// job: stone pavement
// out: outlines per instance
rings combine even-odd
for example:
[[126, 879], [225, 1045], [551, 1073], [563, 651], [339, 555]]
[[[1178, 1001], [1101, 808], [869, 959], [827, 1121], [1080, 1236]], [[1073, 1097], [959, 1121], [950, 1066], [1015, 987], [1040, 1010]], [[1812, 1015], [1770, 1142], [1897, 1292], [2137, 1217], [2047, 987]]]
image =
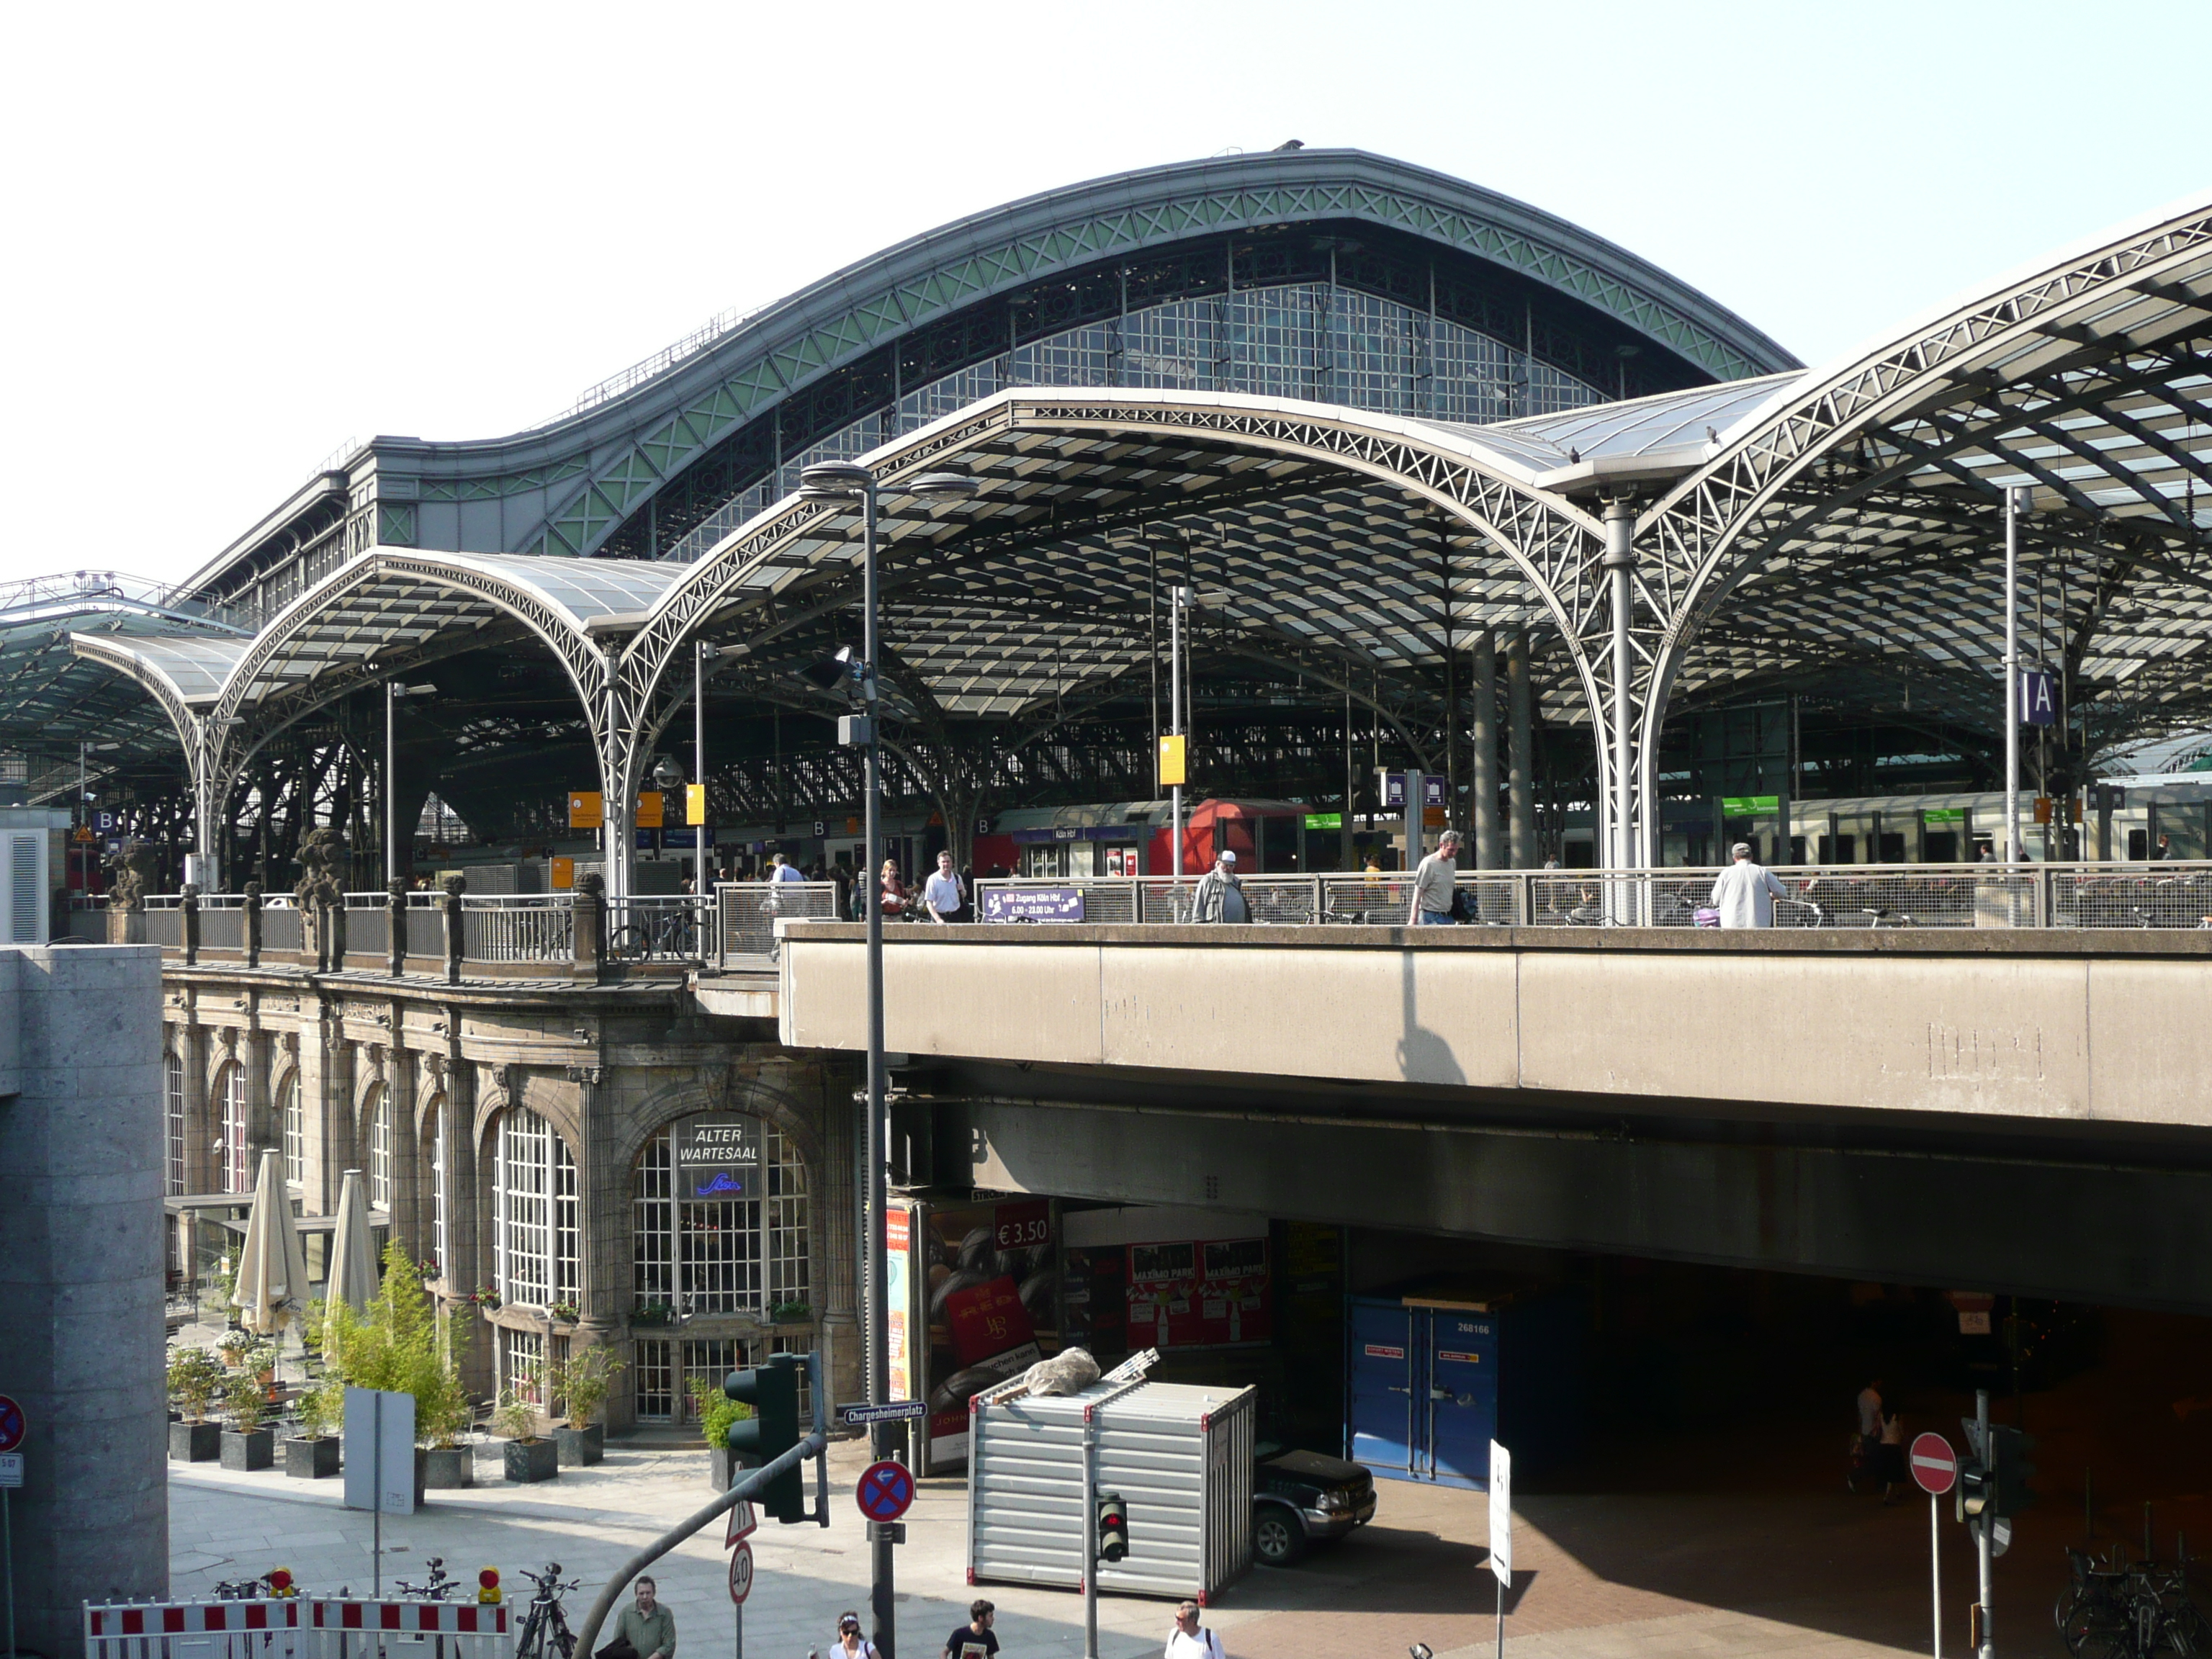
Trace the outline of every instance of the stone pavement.
[[[1927, 1518], [1917, 1502], [1892, 1510], [1836, 1491], [1529, 1496], [1521, 1514], [1507, 1645], [1511, 1659], [1854, 1659], [1927, 1651]], [[1446, 1659], [1491, 1651], [1494, 1629], [1482, 1496], [1383, 1482], [1376, 1523], [1289, 1571], [1255, 1570], [1207, 1613], [1234, 1659], [1322, 1655], [1395, 1659], [1419, 1640]], [[441, 1492], [416, 1516], [386, 1521], [385, 1581], [422, 1576], [425, 1556], [440, 1553], [457, 1579], [495, 1565], [512, 1593], [526, 1589], [518, 1570], [556, 1559], [585, 1585], [568, 1603], [574, 1621], [623, 1558], [709, 1498], [704, 1451], [617, 1445], [603, 1464], [543, 1485]], [[173, 1464], [170, 1516], [175, 1594], [203, 1592], [216, 1580], [289, 1565], [310, 1589], [369, 1588], [371, 1517], [339, 1508], [339, 1486]], [[1081, 1603], [1066, 1592], [964, 1583], [964, 1480], [924, 1480], [900, 1557], [899, 1620], [905, 1659], [933, 1659], [975, 1594], [994, 1600], [1006, 1659], [1081, 1654]], [[837, 1611], [866, 1605], [868, 1554], [850, 1488], [866, 1455], [857, 1443], [832, 1448], [830, 1528], [764, 1526], [753, 1538], [757, 1576], [744, 1620], [748, 1651], [787, 1659], [829, 1648]], [[718, 1526], [666, 1557], [655, 1571], [663, 1599], [676, 1609], [686, 1659], [729, 1653], [733, 1636]], [[1165, 1603], [1110, 1596], [1100, 1603], [1102, 1659], [1158, 1653], [1170, 1623]], [[2011, 1654], [2055, 1652], [2044, 1588], [2000, 1576], [2000, 1613], [2010, 1606]], [[1947, 1645], [1962, 1651], [1972, 1566], [1960, 1529], [1947, 1524]]]

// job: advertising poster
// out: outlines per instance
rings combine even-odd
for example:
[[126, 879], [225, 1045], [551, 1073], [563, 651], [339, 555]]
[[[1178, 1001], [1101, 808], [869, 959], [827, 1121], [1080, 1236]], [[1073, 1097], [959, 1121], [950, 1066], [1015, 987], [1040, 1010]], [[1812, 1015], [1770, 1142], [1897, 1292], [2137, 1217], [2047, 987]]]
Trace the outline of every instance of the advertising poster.
[[905, 1206], [892, 1206], [885, 1214], [886, 1323], [889, 1400], [901, 1401], [914, 1398], [913, 1356], [911, 1347], [911, 1314], [913, 1212]]
[[1162, 1350], [1266, 1341], [1273, 1334], [1271, 1282], [1266, 1237], [1231, 1240], [1146, 1243], [1127, 1245], [1127, 1340], [1131, 1349], [1150, 1346]]
[[922, 1279], [918, 1298], [927, 1309], [927, 1461], [929, 1471], [965, 1462], [969, 1448], [969, 1400], [1060, 1348], [1057, 1245], [1049, 1200], [1024, 1200], [994, 1204], [917, 1206], [921, 1223], [909, 1246], [909, 1259]]

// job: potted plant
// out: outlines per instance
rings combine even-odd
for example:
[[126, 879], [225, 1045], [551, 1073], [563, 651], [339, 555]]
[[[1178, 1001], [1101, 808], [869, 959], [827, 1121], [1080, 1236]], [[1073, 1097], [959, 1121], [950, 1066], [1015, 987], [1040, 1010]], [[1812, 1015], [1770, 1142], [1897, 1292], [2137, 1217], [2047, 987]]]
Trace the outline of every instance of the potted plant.
[[669, 1323], [672, 1312], [669, 1304], [660, 1301], [649, 1301], [634, 1310], [630, 1322], [635, 1327], [660, 1327]]
[[771, 1322], [776, 1323], [804, 1323], [811, 1318], [811, 1310], [808, 1302], [800, 1299], [781, 1303], [775, 1305], [771, 1312]]
[[252, 1337], [240, 1327], [226, 1330], [215, 1345], [226, 1367], [235, 1370], [241, 1367], [247, 1353], [254, 1345]]
[[726, 1492], [734, 1476], [726, 1441], [727, 1431], [733, 1424], [750, 1419], [754, 1414], [750, 1406], [728, 1399], [719, 1385], [703, 1378], [694, 1378], [690, 1387], [698, 1413], [702, 1435], [710, 1453], [710, 1483], [714, 1492]]
[[549, 1317], [556, 1323], [575, 1323], [580, 1317], [580, 1311], [579, 1304], [571, 1298], [554, 1302], [547, 1310]]
[[590, 1420], [605, 1404], [615, 1377], [625, 1368], [624, 1363], [604, 1345], [592, 1345], [553, 1367], [552, 1397], [563, 1405], [568, 1422], [556, 1426], [554, 1436], [560, 1463], [566, 1468], [599, 1463], [604, 1458], [605, 1425]]
[[262, 1426], [268, 1407], [265, 1388], [253, 1370], [241, 1370], [232, 1376], [222, 1396], [232, 1425], [221, 1433], [220, 1462], [225, 1469], [249, 1471], [270, 1468], [274, 1460], [274, 1431]]
[[473, 1484], [470, 1455], [458, 1443], [469, 1427], [470, 1407], [459, 1375], [459, 1354], [466, 1328], [439, 1316], [405, 1249], [396, 1241], [386, 1247], [384, 1273], [377, 1295], [361, 1314], [341, 1304], [332, 1305], [325, 1334], [327, 1361], [333, 1374], [352, 1386], [407, 1393], [414, 1396], [418, 1447], [416, 1458], [418, 1495], [433, 1485], [451, 1488]]
[[181, 1346], [172, 1349], [167, 1368], [167, 1387], [180, 1412], [181, 1419], [169, 1425], [169, 1456], [180, 1462], [213, 1461], [220, 1455], [221, 1426], [208, 1420], [208, 1412], [223, 1383], [224, 1372], [215, 1357], [204, 1349]]
[[489, 1310], [495, 1311], [501, 1306], [502, 1299], [495, 1287], [487, 1284], [472, 1291], [468, 1298], [471, 1302]]
[[341, 1440], [336, 1431], [343, 1426], [343, 1383], [335, 1377], [325, 1377], [319, 1384], [302, 1393], [297, 1403], [298, 1434], [283, 1441], [284, 1470], [288, 1477], [314, 1479], [330, 1478], [341, 1473]]
[[[537, 1407], [520, 1392], [513, 1380], [502, 1390], [494, 1417], [495, 1428], [508, 1438], [503, 1455], [505, 1479], [513, 1483], [535, 1483], [557, 1477], [559, 1469], [556, 1442], [536, 1434]], [[524, 1379], [534, 1386], [538, 1376], [533, 1369]]]

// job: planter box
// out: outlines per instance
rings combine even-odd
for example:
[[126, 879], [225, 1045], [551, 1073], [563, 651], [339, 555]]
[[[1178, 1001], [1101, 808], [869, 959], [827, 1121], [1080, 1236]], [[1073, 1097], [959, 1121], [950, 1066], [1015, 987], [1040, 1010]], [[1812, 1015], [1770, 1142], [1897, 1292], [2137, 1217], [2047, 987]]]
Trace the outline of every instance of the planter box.
[[268, 1468], [273, 1466], [275, 1434], [273, 1429], [260, 1429], [246, 1434], [224, 1428], [221, 1432], [220, 1464], [225, 1469], [249, 1471]]
[[582, 1429], [565, 1426], [557, 1427], [553, 1434], [561, 1468], [573, 1468], [597, 1464], [603, 1460], [605, 1431], [603, 1425], [594, 1424]]
[[173, 1460], [191, 1462], [214, 1461], [220, 1455], [222, 1434], [221, 1425], [212, 1422], [192, 1424], [176, 1420], [169, 1425], [169, 1455]]
[[471, 1448], [423, 1449], [417, 1453], [417, 1464], [421, 1475], [420, 1485], [427, 1489], [458, 1489], [472, 1487], [474, 1456]]
[[503, 1449], [505, 1479], [513, 1483], [534, 1483], [556, 1478], [559, 1468], [557, 1443], [549, 1437], [526, 1441], [509, 1440]]
[[283, 1443], [285, 1474], [289, 1477], [307, 1479], [331, 1478], [340, 1474], [342, 1440], [335, 1436], [315, 1438], [300, 1437], [289, 1438]]

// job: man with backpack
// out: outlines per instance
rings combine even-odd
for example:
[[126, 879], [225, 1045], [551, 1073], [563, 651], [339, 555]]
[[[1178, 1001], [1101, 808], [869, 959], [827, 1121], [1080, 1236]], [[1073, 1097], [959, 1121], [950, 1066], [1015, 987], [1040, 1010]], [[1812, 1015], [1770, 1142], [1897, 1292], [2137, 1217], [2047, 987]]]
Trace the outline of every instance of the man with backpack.
[[1199, 1604], [1188, 1599], [1179, 1604], [1176, 1611], [1174, 1628], [1165, 1645], [1164, 1659], [1226, 1659], [1218, 1633], [1200, 1625]]

